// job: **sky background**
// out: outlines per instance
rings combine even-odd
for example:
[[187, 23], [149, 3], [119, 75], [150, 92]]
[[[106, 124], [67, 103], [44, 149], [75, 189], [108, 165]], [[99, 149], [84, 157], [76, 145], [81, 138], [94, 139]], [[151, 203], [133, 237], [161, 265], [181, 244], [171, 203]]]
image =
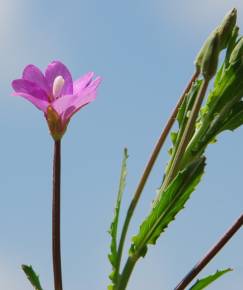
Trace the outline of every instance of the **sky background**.
[[[129, 154], [127, 186], [122, 206], [122, 219], [151, 151], [169, 114], [194, 70], [193, 61], [205, 38], [220, 21], [227, 11], [233, 7], [238, 8], [238, 24], [243, 29], [243, 1], [206, 0], [202, 1], [188, 0], [133, 0], [113, 1], [109, 0], [61, 1], [1, 0], [0, 21], [1, 51], [0, 122], [1, 137], [0, 164], [1, 181], [0, 224], [0, 289], [15, 290], [32, 290], [31, 286], [20, 269], [21, 263], [32, 264], [39, 274], [44, 290], [53, 289], [51, 246], [51, 187], [53, 143], [42, 113], [24, 99], [11, 96], [11, 81], [19, 77], [27, 64], [32, 63], [43, 69], [53, 60], [60, 60], [68, 66], [74, 79], [91, 70], [104, 78], [96, 101], [83, 109], [72, 119], [62, 143], [62, 253], [64, 290], [95, 290], [106, 289], [111, 268], [107, 259], [110, 239], [107, 233], [113, 213], [123, 148], [128, 146]], [[216, 144], [209, 147], [206, 154], [208, 158], [206, 172], [200, 185], [193, 194], [184, 211], [180, 213], [154, 247], [150, 247], [147, 257], [138, 262], [127, 290], [171, 290], [197, 261], [216, 241], [242, 212], [243, 200], [242, 184], [243, 170], [243, 127], [234, 132], [223, 133]], [[235, 269], [208, 288], [218, 290], [242, 290], [243, 280], [243, 260], [242, 247], [243, 233], [242, 229], [200, 275], [202, 277], [223, 268], [231, 267]], [[143, 194], [129, 232], [129, 238], [137, 232], [139, 224], [148, 213], [155, 190], [159, 186], [168, 157], [167, 150], [170, 145], [169, 141], [161, 154]]]

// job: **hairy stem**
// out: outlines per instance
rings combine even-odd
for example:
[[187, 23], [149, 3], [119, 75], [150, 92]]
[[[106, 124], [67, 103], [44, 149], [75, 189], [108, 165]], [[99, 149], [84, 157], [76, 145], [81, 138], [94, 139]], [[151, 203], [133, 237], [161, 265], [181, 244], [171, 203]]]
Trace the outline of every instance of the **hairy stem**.
[[174, 289], [175, 290], [184, 290], [189, 284], [198, 274], [213, 258], [225, 245], [233, 236], [243, 225], [243, 213], [236, 221], [228, 230], [216, 244], [202, 259], [202, 260], [197, 263], [192, 269], [182, 280]]
[[139, 183], [133, 198], [129, 206], [125, 220], [122, 230], [121, 236], [118, 248], [118, 263], [117, 268], [119, 273], [121, 258], [124, 244], [127, 232], [130, 222], [131, 218], [133, 214], [142, 192], [149, 176], [157, 158], [162, 147], [176, 119], [179, 107], [180, 107], [186, 95], [189, 91], [193, 83], [199, 76], [199, 71], [195, 71], [185, 90], [180, 98], [166, 124], [156, 144], [149, 160], [146, 166]]
[[52, 219], [52, 241], [53, 261], [54, 283], [55, 290], [62, 290], [62, 280], [61, 263], [61, 259], [60, 236], [60, 193], [61, 173], [61, 140], [55, 141], [54, 148], [53, 172], [53, 196]]

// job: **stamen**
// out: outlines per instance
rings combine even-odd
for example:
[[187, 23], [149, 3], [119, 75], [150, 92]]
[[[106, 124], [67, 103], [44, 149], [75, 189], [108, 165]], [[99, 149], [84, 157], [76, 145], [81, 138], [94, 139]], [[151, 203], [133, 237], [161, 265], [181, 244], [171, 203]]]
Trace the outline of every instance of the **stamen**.
[[53, 97], [56, 98], [60, 97], [61, 92], [65, 82], [64, 78], [61, 76], [57, 76], [54, 80], [53, 85], [53, 89], [52, 94], [53, 92]]

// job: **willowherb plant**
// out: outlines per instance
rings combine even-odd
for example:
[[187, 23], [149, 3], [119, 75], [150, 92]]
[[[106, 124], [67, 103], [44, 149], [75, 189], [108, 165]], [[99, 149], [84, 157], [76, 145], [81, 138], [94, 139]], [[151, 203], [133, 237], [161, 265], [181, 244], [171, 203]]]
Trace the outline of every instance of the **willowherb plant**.
[[[110, 276], [112, 284], [108, 286], [108, 290], [122, 290], [126, 289], [129, 279], [136, 264], [140, 257], [145, 257], [149, 245], [155, 244], [157, 240], [176, 216], [183, 208], [200, 181], [204, 172], [206, 163], [205, 150], [210, 143], [214, 143], [218, 135], [226, 130], [234, 130], [243, 125], [243, 38], [239, 36], [239, 29], [236, 24], [237, 13], [236, 9], [232, 9], [225, 17], [222, 22], [209, 36], [195, 60], [195, 72], [180, 99], [166, 125], [158, 141], [142, 176], [128, 209], [122, 229], [120, 238], [118, 243], [117, 230], [122, 193], [125, 186], [127, 150], [125, 152], [122, 168], [120, 184], [114, 219], [111, 225], [110, 233], [112, 238], [111, 249], [109, 257], [113, 270]], [[178, 124], [178, 130], [171, 133], [172, 146], [169, 151], [170, 159], [166, 167], [162, 182], [155, 197], [151, 211], [141, 224], [137, 234], [133, 236], [127, 260], [121, 271], [121, 259], [123, 252], [123, 248], [129, 224], [142, 192], [158, 155], [175, 120]], [[217, 253], [232, 236], [243, 225], [243, 214], [219, 241], [178, 285], [175, 289], [182, 290], [192, 281], [199, 272]], [[203, 289], [231, 269], [218, 271], [212, 275], [195, 283], [190, 289], [196, 290]], [[221, 50], [226, 50], [225, 56], [220, 68], [218, 70], [218, 61]], [[214, 81], [212, 90], [207, 94], [208, 85], [214, 77]], [[205, 106], [202, 102], [206, 98]]]
[[[109, 276], [112, 284], [108, 286], [108, 290], [125, 290], [133, 270], [138, 260], [146, 255], [150, 245], [155, 245], [157, 240], [184, 207], [190, 196], [199, 183], [205, 170], [206, 162], [205, 152], [208, 145], [215, 142], [217, 136], [226, 130], [234, 130], [243, 125], [243, 37], [239, 36], [239, 29], [236, 25], [237, 10], [233, 9], [227, 14], [222, 22], [209, 36], [195, 60], [195, 71], [185, 90], [174, 109], [157, 142], [129, 206], [119, 239], [118, 238], [118, 226], [121, 202], [126, 183], [128, 151], [124, 150], [120, 181], [114, 216], [110, 229], [111, 241], [109, 257], [112, 267], [112, 272]], [[96, 98], [97, 90], [101, 80], [99, 77], [93, 80], [94, 73], [89, 73], [74, 82], [68, 69], [59, 61], [53, 61], [47, 68], [44, 75], [35, 65], [29, 65], [24, 69], [22, 78], [13, 81], [14, 95], [20, 95], [31, 102], [44, 113], [52, 137], [54, 142], [53, 179], [52, 250], [53, 256], [54, 290], [62, 290], [61, 250], [60, 243], [60, 216], [61, 170], [61, 141], [71, 118], [76, 112]], [[130, 222], [143, 190], [166, 138], [176, 120], [178, 124], [178, 130], [171, 133], [172, 146], [169, 151], [170, 159], [165, 169], [162, 182], [153, 201], [151, 211], [141, 224], [137, 234], [133, 236], [126, 263], [121, 270], [121, 262], [124, 244]], [[239, 229], [243, 223], [243, 214], [216, 244], [196, 265], [174, 289], [181, 290], [186, 288], [207, 264], [222, 248]], [[194, 283], [190, 290], [197, 290], [203, 289], [232, 269], [224, 269]], [[35, 273], [31, 266], [23, 265], [22, 268], [35, 290], [43, 290], [39, 278]], [[221, 50], [225, 50], [225, 56], [220, 68], [218, 70], [218, 61]], [[214, 79], [212, 90], [207, 94], [209, 84]]]

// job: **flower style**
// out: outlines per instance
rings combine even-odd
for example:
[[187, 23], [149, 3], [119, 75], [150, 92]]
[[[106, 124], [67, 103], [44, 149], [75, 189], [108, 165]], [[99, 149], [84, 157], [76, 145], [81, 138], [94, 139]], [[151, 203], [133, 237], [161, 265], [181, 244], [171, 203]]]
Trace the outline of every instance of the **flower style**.
[[15, 92], [12, 94], [15, 96], [21, 96], [33, 103], [37, 108], [44, 112], [52, 137], [56, 140], [60, 140], [65, 132], [71, 117], [81, 108], [96, 99], [97, 89], [101, 81], [100, 76], [93, 80], [94, 73], [90, 72], [81, 77], [77, 80], [73, 82], [71, 74], [65, 65], [58, 61], [53, 61], [48, 65], [44, 74], [35, 66], [31, 64], [25, 67], [23, 74], [21, 79], [17, 79], [12, 82], [12, 86]]

